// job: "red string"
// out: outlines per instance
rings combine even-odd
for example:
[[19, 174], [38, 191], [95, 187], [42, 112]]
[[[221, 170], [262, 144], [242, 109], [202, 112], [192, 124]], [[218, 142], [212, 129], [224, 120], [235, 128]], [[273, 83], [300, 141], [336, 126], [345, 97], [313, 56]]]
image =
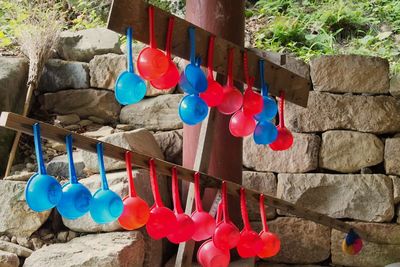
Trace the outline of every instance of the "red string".
[[210, 36], [209, 40], [208, 53], [208, 62], [207, 60], [208, 68], [208, 75], [209, 77], [213, 77], [213, 66], [214, 50], [215, 36], [211, 35]]
[[222, 200], [224, 221], [227, 223], [230, 222], [228, 207], [227, 198], [227, 194], [226, 183], [224, 180], [222, 183]]
[[150, 43], [150, 47], [153, 48], [157, 48], [154, 32], [154, 8], [153, 6], [149, 6], [149, 11], [148, 9], [149, 15], [149, 21]]
[[268, 228], [267, 221], [265, 212], [264, 199], [264, 195], [262, 194], [260, 194], [259, 202], [259, 206], [261, 218], [264, 232], [268, 232], [269, 230], [269, 226]]
[[246, 204], [245, 188], [241, 188], [240, 191], [240, 196], [241, 212], [244, 225], [244, 226], [246, 230], [250, 230], [251, 228], [249, 220], [248, 215]]
[[196, 209], [198, 212], [202, 212], [203, 210], [201, 199], [200, 193], [200, 189], [199, 182], [200, 174], [197, 172], [196, 171], [194, 175], [195, 187], [195, 199]]
[[234, 48], [230, 48], [229, 50], [228, 61], [228, 79], [227, 84], [229, 87], [233, 86], [233, 64], [234, 52]]
[[285, 126], [284, 119], [284, 105], [285, 95], [285, 91], [283, 90], [281, 90], [280, 93], [279, 111], [279, 126], [282, 128], [286, 127]]
[[181, 204], [179, 193], [179, 188], [178, 181], [177, 170], [175, 166], [172, 169], [172, 187], [173, 201], [175, 212], [179, 214], [183, 213], [183, 210]]
[[132, 152], [128, 151], [125, 153], [126, 169], [128, 177], [129, 191], [129, 196], [132, 197], [136, 197], [136, 191], [134, 185], [134, 179], [132, 173], [131, 155], [131, 153]]
[[250, 80], [250, 79], [248, 71], [248, 58], [247, 53], [245, 50], [243, 53], [243, 57], [244, 71], [245, 79], [248, 86], [249, 88]]
[[158, 184], [156, 174], [154, 159], [150, 159], [149, 164], [150, 168], [150, 175], [152, 191], [156, 207], [162, 207], [164, 206], [159, 192]]
[[166, 53], [168, 58], [171, 58], [171, 52], [172, 38], [174, 23], [174, 17], [171, 17], [169, 18], [168, 29], [166, 43]]

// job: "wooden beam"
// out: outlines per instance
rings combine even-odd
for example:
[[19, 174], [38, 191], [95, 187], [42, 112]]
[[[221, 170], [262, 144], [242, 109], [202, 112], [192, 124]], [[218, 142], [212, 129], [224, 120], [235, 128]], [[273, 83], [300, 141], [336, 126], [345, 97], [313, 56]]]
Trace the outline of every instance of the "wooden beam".
[[[41, 128], [42, 138], [49, 139], [57, 142], [64, 143], [66, 135], [72, 135], [75, 147], [91, 152], [96, 153], [96, 144], [100, 141], [42, 122], [13, 113], [7, 112], [2, 112], [0, 118], [0, 126], [31, 135], [33, 135], [32, 124], [39, 123]], [[370, 233], [365, 232], [349, 224], [320, 213], [293, 204], [270, 195], [265, 194], [265, 204], [297, 216], [338, 230], [347, 234], [353, 228], [361, 238], [366, 241], [384, 244], [380, 238], [374, 236]], [[176, 166], [179, 179], [194, 183], [194, 170], [188, 169], [160, 159], [154, 158], [158, 174], [170, 176], [172, 167]], [[117, 146], [108, 143], [104, 143], [104, 155], [117, 160], [125, 161], [125, 154], [127, 150]], [[223, 179], [200, 172], [200, 186], [207, 187], [220, 188]], [[149, 169], [148, 162], [152, 157], [132, 150], [132, 164], [143, 169]], [[228, 194], [239, 197], [241, 185], [227, 181]], [[248, 199], [252, 198], [258, 202], [260, 192], [246, 188], [246, 196]]]
[[[141, 0], [113, 0], [107, 26], [111, 30], [124, 35], [127, 27], [130, 26], [133, 28], [133, 38], [143, 43], [149, 44], [149, 37], [148, 8], [149, 4]], [[265, 78], [270, 88], [269, 92], [275, 96], [279, 96], [279, 90], [285, 90], [285, 94], [286, 100], [302, 106], [307, 106], [308, 96], [311, 85], [309, 80], [265, 59]], [[189, 60], [189, 48], [188, 27], [196, 27], [196, 52], [202, 59], [202, 65], [206, 67], [207, 61], [207, 53], [209, 37], [211, 33], [196, 26], [180, 18], [175, 17], [174, 30], [172, 40], [172, 54], [185, 59]], [[246, 49], [222, 38], [218, 37], [215, 40], [215, 46], [214, 67], [215, 71], [223, 75], [227, 75], [227, 64], [228, 48], [235, 47], [235, 56], [233, 69], [234, 79], [237, 81], [245, 82], [243, 70], [243, 62], [241, 53]], [[165, 43], [166, 33], [168, 26], [168, 19], [173, 15], [156, 7], [154, 11], [155, 19], [155, 35], [158, 45], [161, 49], [165, 49]], [[260, 88], [258, 65], [258, 61], [261, 57], [248, 50], [249, 74], [256, 77], [256, 82], [255, 87]]]

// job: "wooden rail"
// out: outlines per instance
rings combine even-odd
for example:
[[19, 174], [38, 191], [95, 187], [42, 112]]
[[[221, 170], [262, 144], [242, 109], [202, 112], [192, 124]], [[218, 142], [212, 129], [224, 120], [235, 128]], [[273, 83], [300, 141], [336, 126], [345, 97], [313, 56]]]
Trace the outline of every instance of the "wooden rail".
[[[108, 22], [108, 28], [125, 36], [128, 25], [133, 28], [133, 38], [143, 43], [149, 44], [149, 32], [148, 3], [142, 0], [113, 0]], [[296, 104], [306, 107], [307, 105], [309, 90], [311, 87], [309, 77], [302, 77], [274, 63], [267, 59], [263, 58], [265, 61], [265, 79], [270, 88], [269, 92], [275, 96], [279, 96], [279, 90], [285, 90], [285, 95], [287, 100]], [[172, 38], [172, 54], [185, 59], [189, 59], [189, 48], [188, 27], [196, 27], [196, 54], [202, 58], [201, 63], [205, 67], [207, 64], [207, 60], [208, 41], [211, 33], [184, 20], [175, 16], [174, 30]], [[245, 82], [243, 70], [243, 61], [241, 53], [246, 49], [217, 36], [215, 41], [214, 70], [219, 73], [225, 75], [227, 74], [227, 66], [228, 48], [235, 47], [235, 53], [233, 71], [234, 79], [237, 81]], [[168, 18], [174, 15], [155, 7], [154, 14], [155, 35], [158, 47], [165, 50], [165, 42], [168, 25]], [[256, 77], [255, 87], [260, 88], [258, 65], [258, 60], [262, 58], [252, 51], [247, 51], [248, 55], [249, 69], [249, 74]]]
[[[75, 147], [91, 152], [96, 153], [96, 145], [99, 141], [49, 124], [8, 112], [2, 112], [0, 118], [0, 126], [28, 134], [33, 136], [33, 131], [32, 127], [34, 123], [40, 123], [42, 138], [64, 143], [66, 135], [72, 135]], [[297, 216], [338, 230], [345, 233], [349, 232], [350, 229], [354, 229], [361, 238], [369, 242], [382, 243], [379, 237], [374, 237], [368, 233], [356, 228], [350, 224], [293, 204], [264, 193], [265, 197], [265, 204]], [[178, 171], [178, 178], [194, 183], [194, 171], [160, 159], [155, 158], [155, 164], [158, 173], [163, 175], [170, 176], [172, 167], [176, 166]], [[118, 160], [125, 161], [125, 154], [127, 150], [108, 143], [104, 143], [104, 155]], [[148, 162], [152, 157], [132, 150], [132, 165], [145, 169], [149, 168]], [[209, 187], [220, 188], [222, 179], [201, 173], [200, 184], [203, 187]], [[227, 185], [228, 193], [239, 197], [241, 185], [227, 181]], [[246, 188], [246, 196], [248, 199], [252, 198], [258, 202], [260, 192]]]

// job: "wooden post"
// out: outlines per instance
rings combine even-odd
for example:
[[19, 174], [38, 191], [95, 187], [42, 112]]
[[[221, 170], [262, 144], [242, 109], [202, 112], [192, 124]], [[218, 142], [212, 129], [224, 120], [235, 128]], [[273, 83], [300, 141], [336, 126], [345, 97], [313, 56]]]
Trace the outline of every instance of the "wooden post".
[[[186, 0], [186, 19], [197, 26], [240, 46], [243, 46], [244, 40], [244, 0], [238, 0], [234, 1], [228, 0], [208, 0], [206, 1]], [[212, 127], [213, 131], [213, 137], [211, 141], [208, 137], [204, 138], [212, 142], [210, 153], [209, 155], [201, 155], [209, 160], [208, 170], [202, 170], [211, 175], [235, 182], [241, 185], [242, 169], [242, 139], [233, 137], [230, 133], [228, 127], [230, 116], [225, 116], [218, 112], [210, 111], [214, 113], [214, 118]], [[201, 125], [193, 126], [184, 125], [183, 142], [183, 166], [192, 169], [200, 156], [198, 152], [199, 142], [204, 141], [201, 137], [202, 134]], [[180, 245], [177, 256], [176, 267], [185, 266], [191, 266], [194, 245], [193, 241], [192, 243]], [[214, 200], [217, 191], [214, 189], [206, 190], [203, 199], [203, 203], [206, 209], [210, 208]], [[188, 191], [187, 211], [192, 208], [192, 185]], [[240, 216], [238, 209], [231, 208], [232, 218], [237, 221]], [[232, 197], [230, 203], [235, 205], [238, 203], [232, 203]], [[221, 77], [216, 78], [221, 82]]]

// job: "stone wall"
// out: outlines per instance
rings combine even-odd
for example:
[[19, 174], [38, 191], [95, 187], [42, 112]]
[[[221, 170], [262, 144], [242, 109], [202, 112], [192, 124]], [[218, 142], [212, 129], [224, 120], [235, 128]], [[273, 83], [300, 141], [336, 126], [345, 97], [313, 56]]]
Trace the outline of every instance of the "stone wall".
[[[384, 245], [366, 243], [361, 255], [353, 257], [341, 253], [340, 242], [345, 234], [269, 207], [267, 214], [271, 230], [279, 234], [283, 243], [280, 254], [264, 263], [259, 261], [258, 266], [285, 266], [289, 264], [313, 266], [379, 266], [400, 261], [400, 147], [400, 103], [393, 92], [398, 91], [393, 81], [390, 88], [388, 63], [383, 59], [355, 56], [318, 57], [309, 65], [291, 60], [290, 69], [312, 79], [313, 89], [310, 93], [308, 109], [287, 103], [286, 121], [295, 138], [293, 147], [289, 151], [273, 152], [268, 147], [256, 146], [251, 137], [244, 139], [243, 164], [243, 185], [345, 221], [349, 221], [368, 231], [379, 235]], [[123, 147], [132, 149], [179, 164], [182, 162], [182, 123], [178, 116], [177, 107], [182, 95], [178, 89], [159, 91], [149, 87], [146, 98], [138, 104], [122, 107], [114, 99], [113, 86], [118, 74], [125, 69], [126, 59], [117, 34], [101, 29], [93, 29], [74, 33], [63, 32], [58, 51], [59, 58], [51, 59], [46, 65], [34, 107], [30, 115], [75, 132]], [[35, 213], [26, 206], [23, 192], [26, 182], [36, 169], [32, 138], [24, 138], [21, 144], [19, 156], [10, 176], [0, 181], [0, 266], [5, 261], [10, 266], [123, 266], [160, 266], [177, 250], [166, 242], [150, 240], [144, 231], [123, 232], [117, 223], [98, 226], [87, 216], [74, 221], [62, 219], [56, 211]], [[81, 182], [94, 192], [99, 185], [97, 156], [77, 149], [74, 153], [75, 164]], [[64, 144], [43, 141], [48, 172], [64, 183], [68, 180], [67, 163]], [[128, 188], [123, 162], [105, 159], [110, 187], [122, 196], [127, 194]], [[19, 81], [19, 89], [5, 94], [11, 98], [23, 93], [26, 73], [10, 71], [3, 75], [4, 63], [0, 68], [0, 88], [7, 88], [11, 85], [3, 80]], [[137, 169], [134, 173], [138, 194], [151, 204], [152, 200], [148, 171]], [[165, 177], [160, 177], [160, 188], [165, 202], [170, 205], [170, 184]], [[251, 221], [256, 229], [260, 228], [258, 205], [252, 201], [249, 205]], [[11, 59], [23, 64], [17, 68], [25, 71], [26, 63], [23, 59]], [[12, 110], [8, 106], [13, 100], [0, 104], [1, 110]], [[137, 55], [143, 45], [135, 44], [133, 55]], [[176, 60], [181, 69], [184, 63]]]
[[[400, 130], [400, 100], [390, 94], [398, 88], [390, 88], [388, 62], [379, 58], [356, 56], [324, 56], [311, 60], [309, 68], [313, 89], [310, 93], [308, 108], [303, 108], [290, 103], [286, 104], [286, 122], [289, 129], [294, 132], [294, 145], [290, 150], [276, 153], [265, 147], [256, 146], [250, 137], [245, 140], [243, 164], [252, 177], [244, 176], [245, 184], [254, 184], [256, 189], [261, 189], [255, 178], [262, 180], [267, 176], [275, 176], [275, 182], [261, 187], [266, 193], [275, 187], [276, 196], [295, 204], [355, 224], [366, 231], [379, 235], [382, 245], [365, 242], [363, 251], [358, 256], [349, 256], [342, 253], [341, 244], [344, 234], [309, 221], [297, 218], [278, 210], [275, 219], [269, 221], [272, 229], [281, 235], [282, 243], [282, 252], [267, 261], [277, 263], [346, 266], [382, 266], [400, 261], [399, 175], [400, 151], [398, 134]], [[259, 227], [259, 222], [255, 221], [254, 225]]]

